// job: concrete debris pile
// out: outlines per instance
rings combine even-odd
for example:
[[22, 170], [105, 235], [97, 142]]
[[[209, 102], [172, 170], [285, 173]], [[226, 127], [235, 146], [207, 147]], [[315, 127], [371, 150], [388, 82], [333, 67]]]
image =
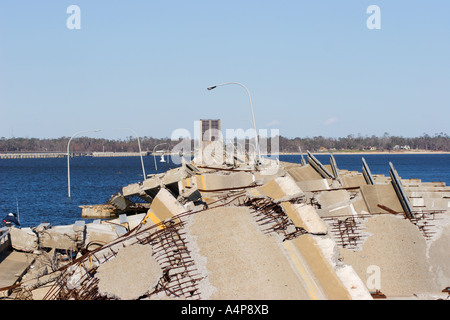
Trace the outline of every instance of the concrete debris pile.
[[245, 163], [207, 165], [193, 162], [160, 174], [150, 176], [142, 182], [123, 187], [121, 193], [112, 196], [107, 204], [83, 207], [82, 217], [97, 218], [93, 223], [78, 222], [70, 226], [41, 225], [35, 228], [10, 229], [11, 246], [15, 251], [33, 253], [33, 261], [21, 277], [13, 284], [0, 290], [17, 299], [78, 299], [82, 300], [109, 299], [368, 299], [380, 298], [448, 299], [446, 288], [450, 286], [450, 213], [449, 209], [450, 189], [442, 183], [424, 183], [419, 180], [401, 180], [391, 163], [391, 176], [373, 175], [363, 159], [362, 172], [339, 170], [332, 155], [329, 165], [324, 165], [308, 152], [308, 163], [294, 164], [265, 159], [262, 165], [256, 166]]

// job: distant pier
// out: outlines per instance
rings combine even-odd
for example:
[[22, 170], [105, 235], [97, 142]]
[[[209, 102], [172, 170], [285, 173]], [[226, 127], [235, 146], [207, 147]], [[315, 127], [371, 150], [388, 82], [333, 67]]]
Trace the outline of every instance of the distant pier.
[[20, 153], [0, 153], [0, 159], [16, 159], [37, 158], [63, 158], [67, 156], [67, 153], [55, 152], [34, 153], [30, 152], [22, 152]]
[[[8, 153], [0, 153], [0, 159], [16, 159], [39, 158], [65, 158], [68, 154], [65, 152], [10, 152], [12, 153], [6, 152]], [[71, 152], [71, 157], [85, 156], [94, 157], [127, 157], [140, 156], [141, 154], [138, 152], [93, 152], [89, 153]], [[142, 157], [143, 156], [149, 156], [153, 155], [151, 152], [142, 152]], [[167, 155], [169, 153], [162, 152], [158, 152], [154, 155]]]
[[[91, 156], [96, 157], [125, 157], [140, 156], [141, 154], [138, 152], [93, 152], [91, 155]], [[142, 156], [146, 156], [152, 154], [149, 152], [143, 152], [142, 151]]]

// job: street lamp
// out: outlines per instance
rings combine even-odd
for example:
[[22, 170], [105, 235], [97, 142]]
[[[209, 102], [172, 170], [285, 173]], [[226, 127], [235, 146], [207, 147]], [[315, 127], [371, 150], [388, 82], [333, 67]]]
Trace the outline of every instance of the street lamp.
[[102, 130], [97, 129], [96, 130], [92, 130], [82, 131], [75, 133], [69, 140], [67, 147], [67, 162], [68, 180], [68, 195], [69, 199], [71, 197], [70, 186], [70, 156], [69, 149], [71, 140], [76, 136], [80, 134], [92, 132], [98, 132]]
[[161, 144], [157, 144], [154, 148], [152, 154], [153, 152], [155, 166], [155, 170], [159, 170], [157, 168], [157, 165], [155, 155], [155, 150], [157, 146], [169, 144], [167, 143], [159, 143]]
[[254, 112], [250, 92], [246, 86], [238, 82], [228, 82], [230, 83], [225, 83], [212, 86], [211, 86], [206, 89], [211, 90], [212, 90], [220, 86], [231, 85], [233, 84], [238, 85], [244, 88], [247, 92], [249, 98], [252, 115], [253, 125], [255, 133], [255, 140], [257, 152], [257, 163], [259, 166], [261, 157], [260, 155], [260, 151], [258, 139], [258, 134], [256, 126]]
[[142, 154], [141, 148], [140, 141], [138, 134], [132, 129], [128, 128], [120, 128], [123, 130], [128, 130], [134, 133], [137, 139], [138, 143], [139, 150], [141, 162], [143, 174], [144, 180], [146, 179], [146, 175], [144, 165]]

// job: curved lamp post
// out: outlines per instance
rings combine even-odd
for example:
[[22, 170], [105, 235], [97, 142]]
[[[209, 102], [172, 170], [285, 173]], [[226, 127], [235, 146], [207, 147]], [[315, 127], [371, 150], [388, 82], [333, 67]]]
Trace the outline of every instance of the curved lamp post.
[[141, 162], [143, 174], [144, 180], [146, 179], [146, 175], [144, 165], [142, 154], [141, 148], [140, 141], [138, 134], [132, 129], [128, 128], [120, 128], [123, 130], [128, 130], [134, 133], [137, 139], [138, 143], [139, 150]]
[[157, 172], [158, 168], [157, 170], [157, 165], [155, 155], [155, 150], [157, 146], [168, 144], [169, 143], [159, 143], [161, 144], [157, 144], [154, 148], [152, 154], [153, 152], [154, 161], [155, 165], [155, 169]]
[[69, 149], [71, 140], [76, 136], [80, 134], [92, 132], [98, 132], [102, 130], [97, 129], [96, 130], [92, 130], [82, 131], [75, 133], [69, 140], [67, 147], [67, 161], [68, 179], [68, 195], [69, 199], [71, 197], [70, 186], [70, 156]]
[[211, 90], [212, 90], [220, 86], [231, 85], [233, 84], [238, 85], [244, 88], [247, 92], [249, 98], [252, 115], [253, 125], [255, 133], [255, 139], [257, 154], [257, 163], [259, 166], [261, 157], [260, 154], [260, 150], [259, 146], [258, 135], [256, 126], [254, 113], [251, 96], [250, 92], [246, 86], [238, 82], [229, 82], [227, 83], [220, 84], [212, 86], [211, 86], [206, 89]]

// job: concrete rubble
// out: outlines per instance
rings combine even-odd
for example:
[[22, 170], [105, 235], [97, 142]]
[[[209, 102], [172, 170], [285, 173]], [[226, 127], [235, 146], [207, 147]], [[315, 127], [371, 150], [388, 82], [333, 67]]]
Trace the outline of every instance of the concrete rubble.
[[[69, 226], [40, 225], [34, 228], [10, 229], [10, 246], [13, 251], [33, 254], [34, 258], [25, 273], [9, 286], [0, 289], [5, 297], [36, 300], [73, 299], [85, 300], [106, 299], [132, 300], [137, 299], [280, 299], [287, 300], [334, 299], [338, 300], [383, 299], [449, 299], [450, 273], [450, 188], [441, 182], [425, 183], [418, 180], [403, 180], [396, 185], [393, 176], [371, 175], [365, 163], [362, 172], [339, 170], [332, 156], [329, 165], [320, 163], [308, 151], [308, 164], [294, 164], [265, 159], [260, 167], [241, 161], [211, 165], [193, 161], [161, 174], [151, 175], [141, 182], [125, 186], [104, 205], [83, 206], [82, 218], [96, 218], [91, 224], [81, 220]], [[405, 203], [409, 204], [410, 213], [405, 212]]]

